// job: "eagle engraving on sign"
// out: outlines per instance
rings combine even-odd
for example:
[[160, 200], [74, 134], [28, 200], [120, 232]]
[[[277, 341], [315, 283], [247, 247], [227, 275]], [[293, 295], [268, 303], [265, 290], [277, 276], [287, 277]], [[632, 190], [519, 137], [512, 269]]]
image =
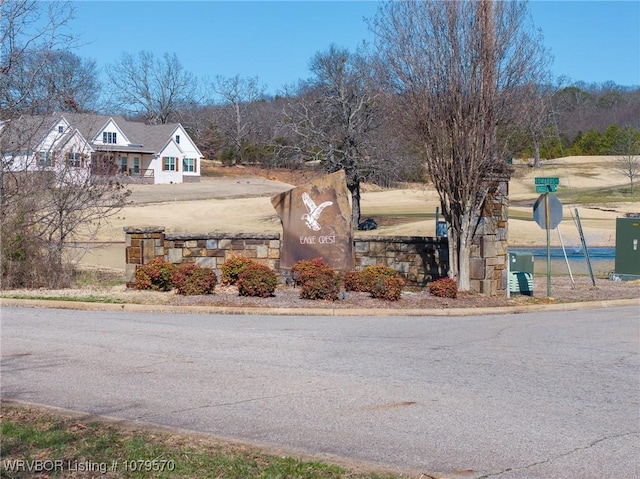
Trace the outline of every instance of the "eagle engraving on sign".
[[326, 201], [317, 206], [311, 198], [308, 193], [304, 192], [303, 191], [302, 195], [302, 200], [308, 212], [308, 213], [302, 215], [301, 219], [305, 220], [307, 227], [315, 231], [319, 231], [321, 227], [318, 221], [319, 216], [326, 207], [333, 205], [333, 202], [329, 201]]

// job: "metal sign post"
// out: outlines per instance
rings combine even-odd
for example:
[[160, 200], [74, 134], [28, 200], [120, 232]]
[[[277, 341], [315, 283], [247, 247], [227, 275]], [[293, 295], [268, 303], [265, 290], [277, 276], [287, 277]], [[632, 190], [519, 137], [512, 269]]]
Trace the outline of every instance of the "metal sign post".
[[587, 246], [580, 220], [580, 219], [577, 207], [575, 210], [577, 225], [582, 245], [583, 251], [584, 251], [588, 269], [592, 284], [595, 288], [596, 282], [595, 284], [595, 279], [591, 265]]
[[546, 264], [547, 276], [547, 297], [551, 297], [551, 264], [550, 241], [550, 214], [549, 197], [549, 193], [544, 193], [545, 201], [545, 222], [546, 236], [547, 258]]
[[550, 240], [550, 230], [556, 228], [562, 219], [562, 205], [558, 199], [553, 195], [547, 192], [539, 196], [533, 206], [533, 211], [534, 219], [539, 226], [546, 230], [547, 252], [547, 296], [551, 296], [551, 263]]

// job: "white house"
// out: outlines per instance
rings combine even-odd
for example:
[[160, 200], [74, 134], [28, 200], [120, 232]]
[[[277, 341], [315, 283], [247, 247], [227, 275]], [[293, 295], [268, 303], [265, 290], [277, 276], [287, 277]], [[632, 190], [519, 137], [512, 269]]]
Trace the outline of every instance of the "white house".
[[199, 181], [200, 177], [202, 154], [181, 124], [147, 125], [126, 120], [120, 116], [67, 113], [61, 113], [49, 116], [26, 116], [0, 125], [0, 148], [3, 158], [3, 168], [15, 171], [52, 171], [87, 175], [98, 170], [96, 165], [108, 163], [108, 173], [118, 176], [123, 182], [160, 184]]

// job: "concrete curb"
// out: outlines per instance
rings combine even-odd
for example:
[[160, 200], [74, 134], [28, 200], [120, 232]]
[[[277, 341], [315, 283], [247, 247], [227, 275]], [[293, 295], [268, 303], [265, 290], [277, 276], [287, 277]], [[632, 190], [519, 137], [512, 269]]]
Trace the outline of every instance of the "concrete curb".
[[640, 306], [640, 298], [630, 299], [591, 301], [585, 302], [528, 305], [524, 306], [509, 306], [493, 308], [461, 308], [439, 309], [369, 309], [315, 308], [268, 308], [246, 307], [192, 306], [156, 305], [125, 303], [123, 304], [71, 301], [7, 298], [0, 298], [0, 308], [5, 307], [43, 308], [95, 311], [191, 314], [298, 316], [405, 316], [417, 317], [440, 316], [475, 316], [488, 315], [519, 314], [533, 312], [576, 311], [580, 310], [632, 306]]

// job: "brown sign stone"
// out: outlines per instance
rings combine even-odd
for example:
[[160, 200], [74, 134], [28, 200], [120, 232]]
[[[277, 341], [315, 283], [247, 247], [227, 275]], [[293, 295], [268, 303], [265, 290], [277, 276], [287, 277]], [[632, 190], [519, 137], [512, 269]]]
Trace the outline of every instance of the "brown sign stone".
[[272, 197], [271, 201], [279, 216], [283, 225], [283, 240], [280, 267], [288, 270], [298, 261], [322, 257], [325, 263], [337, 270], [344, 271], [352, 269], [354, 264], [351, 218], [351, 209], [344, 171], [342, 170]]

